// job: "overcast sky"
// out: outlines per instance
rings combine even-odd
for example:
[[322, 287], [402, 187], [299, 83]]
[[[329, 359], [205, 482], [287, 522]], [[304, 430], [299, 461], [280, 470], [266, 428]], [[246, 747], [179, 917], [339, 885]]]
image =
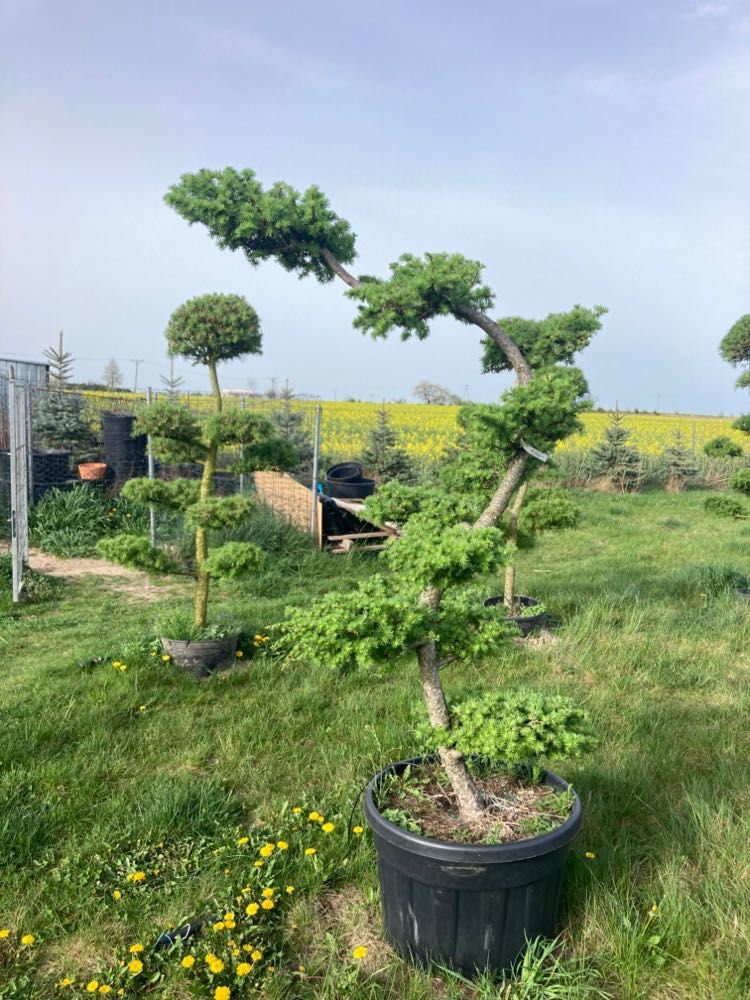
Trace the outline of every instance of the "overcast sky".
[[[580, 359], [599, 405], [732, 414], [749, 409], [747, 394], [733, 388], [735, 373], [717, 357], [718, 340], [741, 314], [750, 312], [750, 0], [434, 0], [320, 3], [244, 0], [0, 0], [2, 222], [0, 226], [0, 353], [38, 358], [62, 328], [80, 380], [100, 377], [107, 358], [115, 356], [132, 385], [135, 358], [141, 358], [139, 383], [157, 386], [166, 369], [163, 332], [171, 311], [188, 297], [211, 291], [243, 293], [261, 314], [265, 353], [220, 370], [224, 386], [265, 390], [274, 377], [323, 398], [406, 399], [423, 377], [478, 400], [494, 400], [505, 382], [480, 373], [478, 338], [470, 327], [442, 320], [426, 342], [370, 341], [351, 328], [353, 309], [340, 286], [298, 280], [273, 263], [252, 270], [241, 255], [219, 252], [202, 227], [190, 227], [161, 201], [180, 174], [201, 168], [252, 167], [266, 185], [281, 178], [301, 188], [317, 183], [358, 234], [359, 272], [383, 274], [401, 252], [458, 251], [486, 263], [485, 279], [496, 292], [495, 315], [543, 316], [579, 303], [608, 305], [604, 328]], [[192, 388], [207, 388], [204, 371], [177, 363]]]

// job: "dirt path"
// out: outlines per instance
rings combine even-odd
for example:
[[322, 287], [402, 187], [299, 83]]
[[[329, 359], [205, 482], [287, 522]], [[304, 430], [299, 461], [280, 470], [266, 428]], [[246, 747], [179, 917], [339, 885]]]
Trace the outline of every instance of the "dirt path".
[[189, 581], [168, 578], [162, 583], [156, 583], [145, 572], [117, 565], [98, 558], [82, 558], [64, 559], [35, 550], [30, 550], [29, 565], [34, 570], [53, 576], [63, 578], [77, 578], [89, 575], [97, 576], [104, 586], [110, 587], [125, 596], [144, 601], [149, 601], [186, 595], [190, 589]]

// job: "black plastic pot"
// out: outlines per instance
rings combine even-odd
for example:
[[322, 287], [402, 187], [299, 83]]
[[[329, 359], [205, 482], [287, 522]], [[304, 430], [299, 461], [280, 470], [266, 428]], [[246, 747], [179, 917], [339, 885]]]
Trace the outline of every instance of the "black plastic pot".
[[[530, 616], [523, 616], [506, 614], [507, 620], [515, 624], [523, 635], [527, 635], [537, 628], [543, 627], [546, 623], [547, 618], [545, 610], [538, 614]], [[542, 604], [539, 600], [526, 596], [516, 596], [515, 601], [519, 604], [525, 607], [534, 607]], [[507, 608], [503, 596], [494, 596], [484, 601], [484, 607], [492, 607], [500, 604]]]
[[343, 499], [363, 499], [373, 494], [375, 489], [375, 480], [361, 478], [356, 481], [346, 481], [326, 479], [324, 486], [324, 491], [328, 496]]
[[103, 413], [101, 418], [104, 460], [113, 471], [115, 483], [118, 487], [132, 477], [145, 475], [147, 470], [147, 457], [146, 452], [147, 440], [146, 435], [133, 435], [133, 427], [136, 419], [134, 415], [126, 414]]
[[[498, 972], [512, 968], [522, 956], [530, 939], [556, 937], [558, 905], [568, 847], [581, 826], [582, 813], [579, 798], [575, 797], [570, 815], [559, 827], [541, 836], [503, 845], [466, 845], [429, 839], [404, 830], [385, 819], [375, 807], [374, 794], [385, 775], [402, 772], [408, 765], [422, 763], [422, 757], [390, 765], [373, 778], [365, 792], [365, 815], [371, 827], [378, 856], [382, 908], [386, 937], [402, 956], [422, 965], [431, 962], [450, 966], [468, 977], [487, 969]], [[543, 781], [561, 791], [568, 787], [564, 780], [548, 772]]]
[[234, 635], [226, 638], [205, 640], [185, 641], [162, 638], [161, 643], [165, 652], [170, 655], [174, 664], [199, 678], [205, 677], [217, 670], [229, 667], [235, 662], [238, 636]]
[[327, 479], [341, 482], [358, 481], [362, 480], [363, 468], [361, 463], [351, 462], [337, 464], [329, 468], [326, 473]]

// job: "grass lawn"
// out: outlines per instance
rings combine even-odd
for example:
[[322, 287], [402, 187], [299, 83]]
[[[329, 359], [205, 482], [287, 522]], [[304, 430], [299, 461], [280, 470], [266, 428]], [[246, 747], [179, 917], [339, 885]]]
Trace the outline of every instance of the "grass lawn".
[[[503, 985], [463, 983], [406, 967], [380, 941], [374, 854], [366, 834], [346, 839], [346, 824], [360, 788], [379, 766], [410, 753], [409, 722], [419, 714], [414, 664], [406, 661], [394, 672], [339, 674], [247, 655], [237, 670], [198, 684], [138, 646], [153, 607], [121, 597], [89, 576], [64, 585], [56, 598], [12, 612], [0, 604], [0, 927], [11, 931], [0, 943], [0, 997], [85, 996], [88, 981], [136, 995], [166, 998], [210, 997], [226, 981], [233, 1000], [243, 996], [357, 998], [499, 997], [742, 998], [750, 994], [750, 608], [726, 588], [725, 568], [750, 569], [750, 527], [703, 513], [704, 494], [631, 496], [583, 495], [581, 527], [546, 537], [518, 559], [518, 590], [542, 598], [560, 623], [554, 643], [536, 648], [513, 645], [505, 657], [446, 669], [448, 689], [525, 683], [574, 696], [586, 704], [601, 742], [594, 754], [556, 769], [574, 783], [584, 801], [585, 821], [570, 861], [557, 960], [530, 962], [524, 973]], [[249, 586], [216, 588], [214, 603], [240, 614], [252, 630], [262, 632], [285, 608], [332, 588], [346, 589], [373, 567], [370, 560], [308, 553], [298, 545]], [[161, 961], [150, 950], [160, 932], [197, 914], [219, 917], [236, 910], [238, 928], [208, 929], [195, 941], [196, 969], [180, 966], [188, 948]], [[220, 955], [228, 937], [256, 944], [248, 975], [236, 979], [204, 971], [206, 950]], [[247, 900], [260, 902], [266, 886], [274, 887], [274, 907], [246, 919]], [[334, 824], [331, 832], [306, 817], [313, 809]], [[259, 847], [287, 843], [264, 858]], [[351, 953], [359, 944], [369, 949], [360, 962]], [[28, 932], [36, 941], [19, 947], [19, 936]], [[104, 664], [80, 667], [95, 656]]]

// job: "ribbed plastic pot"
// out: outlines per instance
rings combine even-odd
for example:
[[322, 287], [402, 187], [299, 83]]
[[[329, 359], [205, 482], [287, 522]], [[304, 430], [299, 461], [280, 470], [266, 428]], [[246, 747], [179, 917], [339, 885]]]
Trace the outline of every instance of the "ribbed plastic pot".
[[359, 463], [351, 462], [337, 464], [330, 467], [327, 471], [326, 475], [328, 479], [343, 482], [350, 482], [362, 480], [363, 466]]
[[[507, 620], [515, 624], [523, 635], [531, 633], [534, 629], [542, 627], [546, 624], [547, 616], [545, 610], [536, 615], [524, 616], [506, 614]], [[515, 601], [524, 607], [534, 607], [542, 604], [539, 600], [526, 596], [516, 596]], [[494, 596], [484, 601], [484, 607], [492, 607], [499, 604], [503, 605], [507, 608], [503, 596]]]
[[341, 499], [364, 499], [374, 493], [375, 487], [375, 481], [371, 479], [365, 479], [363, 478], [356, 481], [347, 481], [326, 479], [324, 486], [325, 493], [329, 496]]
[[185, 641], [162, 638], [161, 643], [164, 650], [171, 657], [174, 664], [198, 678], [202, 678], [220, 669], [229, 667], [235, 662], [238, 636], [234, 635], [226, 638], [205, 640]]
[[[386, 775], [402, 772], [407, 766], [422, 763], [423, 757], [395, 763], [377, 774], [366, 788], [364, 809], [377, 849], [384, 926], [387, 939], [403, 957], [422, 965], [432, 962], [449, 966], [469, 977], [487, 969], [498, 972], [511, 969], [522, 957], [529, 941], [537, 937], [552, 938], [557, 934], [557, 913], [568, 847], [581, 826], [581, 803], [576, 795], [570, 815], [559, 827], [544, 835], [509, 844], [493, 845], [469, 845], [438, 841], [411, 833], [385, 820], [375, 805], [374, 794]], [[569, 787], [564, 780], [548, 771], [543, 781], [561, 791]]]

